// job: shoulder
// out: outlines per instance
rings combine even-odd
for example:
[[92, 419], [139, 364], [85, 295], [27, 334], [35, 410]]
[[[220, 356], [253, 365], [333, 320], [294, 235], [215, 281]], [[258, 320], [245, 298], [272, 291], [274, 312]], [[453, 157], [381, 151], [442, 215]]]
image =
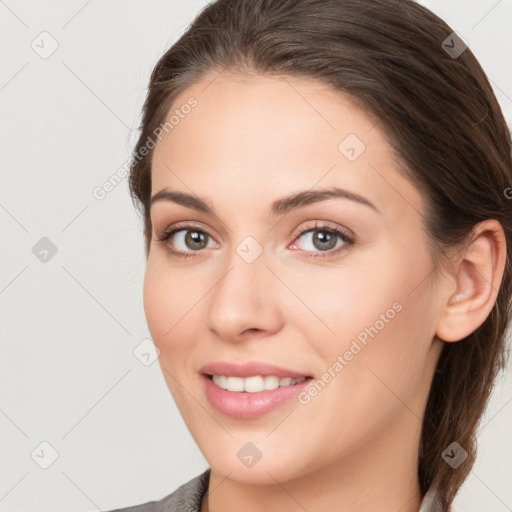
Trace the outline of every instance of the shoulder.
[[201, 504], [202, 499], [207, 489], [209, 480], [210, 467], [206, 471], [187, 482], [165, 497], [157, 501], [152, 501], [142, 504], [120, 509], [111, 510], [106, 512], [200, 512]]

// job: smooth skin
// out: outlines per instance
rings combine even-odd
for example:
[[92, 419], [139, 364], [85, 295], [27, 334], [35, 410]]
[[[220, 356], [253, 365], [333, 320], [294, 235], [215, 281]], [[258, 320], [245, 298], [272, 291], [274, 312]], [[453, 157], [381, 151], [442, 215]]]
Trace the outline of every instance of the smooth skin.
[[[353, 105], [348, 97], [315, 80], [228, 72], [212, 74], [185, 90], [174, 102], [172, 111], [194, 96], [198, 105], [156, 145], [152, 167], [152, 195], [164, 189], [190, 194], [204, 200], [215, 213], [200, 212], [168, 200], [155, 201], [151, 209], [153, 233], [144, 282], [144, 305], [150, 332], [161, 353], [159, 359], [164, 378], [186, 424], [212, 469], [207, 499], [210, 511], [282, 512], [335, 510], [339, 512], [417, 512], [422, 501], [417, 474], [417, 459], [422, 419], [432, 378], [444, 342], [456, 342], [474, 331], [491, 312], [503, 273], [505, 250], [503, 230], [493, 219], [477, 226], [467, 250], [456, 252], [443, 269], [435, 269], [424, 227], [425, 198], [401, 173], [378, 123]], [[262, 361], [292, 368], [319, 380], [359, 335], [397, 302], [402, 308], [305, 406], [294, 399], [257, 419], [245, 420], [225, 416], [212, 407], [205, 397], [199, 368], [214, 361]], [[375, 208], [349, 198], [330, 198], [273, 217], [270, 207], [275, 200], [306, 190], [317, 191], [336, 186], [367, 199]], [[352, 162], [338, 147], [349, 134], [356, 134], [366, 149]], [[262, 254], [249, 264], [237, 252], [237, 247], [249, 235], [261, 246]], [[263, 454], [254, 466], [248, 469], [236, 454], [249, 441]], [[336, 235], [327, 244], [324, 228], [315, 229], [315, 223], [340, 229], [355, 240], [353, 244]], [[166, 230], [180, 222], [190, 225], [163, 243], [157, 240]], [[185, 253], [187, 258], [176, 257], [169, 250]], [[299, 236], [298, 229], [315, 230]]]

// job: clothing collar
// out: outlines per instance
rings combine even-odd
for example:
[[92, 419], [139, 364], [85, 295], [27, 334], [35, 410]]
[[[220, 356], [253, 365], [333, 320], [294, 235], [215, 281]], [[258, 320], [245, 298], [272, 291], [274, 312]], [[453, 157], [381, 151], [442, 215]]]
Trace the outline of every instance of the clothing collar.
[[443, 512], [443, 508], [440, 495], [437, 486], [434, 484], [432, 484], [427, 491], [423, 499], [419, 512]]
[[[186, 502], [188, 507], [187, 512], [200, 512], [201, 508], [202, 499], [208, 488], [211, 468], [208, 469], [178, 489], [174, 494], [178, 493], [183, 495], [188, 494]], [[421, 506], [418, 512], [443, 512], [442, 503], [437, 486], [432, 484], [427, 491], [422, 501]], [[158, 510], [167, 511], [168, 508]], [[174, 508], [171, 510], [179, 510]]]

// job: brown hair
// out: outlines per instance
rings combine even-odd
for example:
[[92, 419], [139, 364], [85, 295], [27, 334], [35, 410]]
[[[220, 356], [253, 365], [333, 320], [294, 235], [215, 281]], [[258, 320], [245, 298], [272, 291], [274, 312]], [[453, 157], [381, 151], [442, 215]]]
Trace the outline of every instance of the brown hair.
[[[423, 421], [417, 472], [423, 494], [433, 482], [437, 483], [446, 510], [470, 471], [476, 456], [476, 431], [499, 371], [504, 368], [506, 357], [506, 329], [511, 316], [512, 274], [512, 200], [506, 197], [512, 183], [511, 138], [498, 103], [484, 72], [470, 49], [466, 49], [447, 24], [427, 9], [409, 0], [218, 0], [205, 7], [178, 41], [160, 58], [151, 75], [147, 97], [144, 105], [140, 138], [134, 150], [129, 183], [134, 203], [140, 208], [145, 224], [146, 256], [149, 251], [152, 227], [149, 213], [152, 151], [144, 158], [136, 157], [165, 119], [176, 96], [211, 72], [230, 71], [294, 76], [318, 80], [351, 97], [356, 105], [378, 118], [402, 168], [428, 199], [425, 226], [436, 252], [435, 260], [447, 254], [446, 249], [459, 245], [469, 238], [474, 226], [485, 219], [497, 219], [503, 226], [507, 242], [507, 262], [498, 297], [490, 315], [476, 331], [460, 342], [445, 343], [433, 379]], [[440, 455], [455, 440], [470, 454], [464, 463], [453, 470]]]

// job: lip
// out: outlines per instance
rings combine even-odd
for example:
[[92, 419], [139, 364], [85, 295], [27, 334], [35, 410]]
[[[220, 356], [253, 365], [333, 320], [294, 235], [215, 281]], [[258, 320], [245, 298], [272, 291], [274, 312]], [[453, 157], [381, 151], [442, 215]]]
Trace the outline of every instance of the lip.
[[309, 374], [263, 362], [254, 361], [242, 363], [234, 363], [222, 361], [205, 364], [199, 371], [205, 375], [219, 375], [239, 377], [249, 377], [258, 375], [265, 376], [274, 375], [281, 378], [286, 377], [297, 378], [310, 376]]
[[201, 377], [203, 384], [203, 388], [206, 396], [211, 405], [219, 412], [229, 417], [247, 420], [254, 419], [266, 414], [290, 401], [315, 379], [307, 378], [302, 382], [291, 386], [279, 387], [273, 390], [266, 390], [259, 392], [252, 393], [246, 392], [232, 392], [224, 389], [214, 384], [211, 378], [204, 373]]

